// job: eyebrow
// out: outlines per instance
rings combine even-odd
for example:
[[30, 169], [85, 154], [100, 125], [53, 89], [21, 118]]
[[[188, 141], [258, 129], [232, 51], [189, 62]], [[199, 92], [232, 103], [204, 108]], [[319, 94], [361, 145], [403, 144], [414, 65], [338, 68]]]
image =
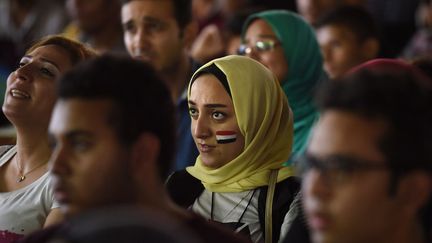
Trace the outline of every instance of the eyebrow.
[[[228, 105], [220, 104], [205, 104], [204, 107], [209, 108], [226, 108], [227, 106]], [[196, 103], [190, 100], [189, 101], [188, 103], [191, 105], [195, 105], [196, 107]]]
[[155, 22], [164, 24], [165, 22], [162, 20], [154, 17], [148, 16], [144, 16], [142, 19], [143, 22]]
[[259, 37], [264, 38], [271, 38], [278, 39], [276, 35], [271, 35], [266, 34], [262, 35], [259, 35]]
[[[279, 41], [278, 37], [275, 35], [264, 34], [262, 35], [258, 35], [258, 38], [267, 38], [272, 39], [278, 41]], [[248, 42], [249, 40], [250, 42], [250, 38], [244, 40]]]
[[[44, 62], [48, 63], [54, 66], [59, 70], [60, 70], [59, 66], [54, 62], [46, 58], [42, 57], [40, 59]], [[34, 57], [30, 55], [26, 55], [22, 58], [27, 58], [31, 59]]]
[[[76, 130], [72, 131], [66, 132], [64, 136], [66, 140], [70, 140], [79, 137], [83, 137], [90, 138], [95, 136], [91, 133], [92, 132], [81, 130]], [[58, 139], [56, 137], [56, 133], [50, 132], [49, 130], [48, 135], [49, 141], [58, 141]], [[62, 136], [62, 134], [59, 135]], [[58, 134], [57, 135], [58, 137]]]
[[93, 135], [90, 131], [78, 130], [72, 130], [74, 131], [67, 132], [66, 135], [67, 138], [79, 137], [84, 136], [88, 137], [92, 137]]

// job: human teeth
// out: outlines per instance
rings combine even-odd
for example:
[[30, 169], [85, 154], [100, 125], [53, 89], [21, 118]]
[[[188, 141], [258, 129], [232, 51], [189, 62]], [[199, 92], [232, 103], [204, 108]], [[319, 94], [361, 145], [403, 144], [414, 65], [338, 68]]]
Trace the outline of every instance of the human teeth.
[[26, 98], [26, 99], [30, 98], [30, 95], [27, 93], [26, 92], [15, 89], [12, 89], [11, 92], [12, 96], [18, 98]]

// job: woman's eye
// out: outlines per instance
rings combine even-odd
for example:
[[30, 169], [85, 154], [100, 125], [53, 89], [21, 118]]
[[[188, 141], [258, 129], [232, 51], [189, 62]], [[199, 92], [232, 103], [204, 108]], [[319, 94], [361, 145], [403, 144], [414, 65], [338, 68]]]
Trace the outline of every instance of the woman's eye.
[[54, 77], [55, 76], [49, 69], [45, 68], [41, 68], [40, 70], [42, 74], [49, 75], [47, 76]]
[[223, 120], [221, 119], [225, 118], [225, 114], [224, 114], [220, 112], [213, 112], [212, 115], [213, 118], [217, 120]]
[[28, 62], [22, 61], [20, 61], [17, 66], [16, 69], [16, 70], [25, 66]]
[[196, 117], [198, 113], [196, 109], [192, 108], [190, 108], [189, 111], [190, 116], [192, 117]]

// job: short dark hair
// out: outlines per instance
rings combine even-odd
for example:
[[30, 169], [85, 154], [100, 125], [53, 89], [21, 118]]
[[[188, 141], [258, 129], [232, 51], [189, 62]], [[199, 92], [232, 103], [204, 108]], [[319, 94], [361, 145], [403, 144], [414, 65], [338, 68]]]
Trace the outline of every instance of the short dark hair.
[[[173, 5], [173, 9], [175, 18], [180, 29], [183, 30], [192, 20], [192, 0], [167, 0], [170, 1]], [[122, 5], [124, 5], [132, 1], [141, 1], [139, 0], [122, 0]], [[159, 0], [152, 0], [155, 1], [161, 1]]]
[[65, 74], [60, 80], [58, 86], [58, 91], [59, 99], [79, 98], [88, 99], [106, 99], [112, 101], [113, 107], [109, 118], [109, 122], [116, 132], [121, 143], [126, 146], [132, 145], [143, 132], [149, 132], [157, 136], [160, 142], [160, 152], [158, 158], [158, 168], [162, 179], [166, 178], [171, 167], [175, 146], [175, 127], [174, 123], [175, 117], [174, 105], [169, 92], [167, 88], [164, 84], [157, 76], [154, 70], [148, 64], [125, 57], [117, 57], [105, 55], [98, 58], [80, 64], [75, 68]]
[[355, 35], [357, 41], [362, 42], [370, 38], [374, 38], [378, 40], [379, 36], [376, 23], [371, 15], [365, 8], [357, 6], [340, 6], [328, 12], [320, 18], [319, 18], [315, 24], [315, 28], [318, 29], [331, 25], [339, 26], [344, 27]]
[[[395, 195], [399, 178], [412, 170], [422, 170], [432, 175], [432, 94], [432, 81], [415, 67], [401, 62], [384, 60], [378, 66], [368, 65], [376, 61], [371, 61], [358, 67], [346, 76], [334, 82], [328, 82], [318, 93], [318, 102], [321, 111], [332, 110], [341, 110], [353, 113], [369, 119], [383, 119], [389, 126], [380, 140], [378, 145], [385, 157], [392, 174], [389, 191], [389, 195]], [[428, 201], [418, 212], [419, 219], [429, 240], [432, 236], [432, 194]]]
[[318, 92], [318, 105], [321, 111], [332, 110], [340, 110], [350, 112], [371, 119], [382, 119], [389, 125], [378, 145], [385, 157], [390, 168], [395, 176], [395, 183], [398, 177], [412, 170], [424, 170], [432, 173], [432, 96], [432, 89], [431, 82], [414, 67], [398, 61], [379, 62], [370, 66], [368, 62], [335, 82], [329, 82]]

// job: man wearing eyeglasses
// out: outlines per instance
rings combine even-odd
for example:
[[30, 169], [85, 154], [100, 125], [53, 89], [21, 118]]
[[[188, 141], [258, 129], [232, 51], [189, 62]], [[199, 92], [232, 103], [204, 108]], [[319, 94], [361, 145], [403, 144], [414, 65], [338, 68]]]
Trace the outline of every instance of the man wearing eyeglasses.
[[372, 61], [362, 65], [338, 82], [327, 84], [320, 94], [318, 101], [322, 115], [314, 131], [305, 156], [298, 162], [303, 178], [303, 205], [313, 242], [349, 243], [360, 242], [391, 242], [406, 243], [431, 242], [432, 139], [432, 82], [426, 79], [413, 67], [399, 61], [383, 59]]

